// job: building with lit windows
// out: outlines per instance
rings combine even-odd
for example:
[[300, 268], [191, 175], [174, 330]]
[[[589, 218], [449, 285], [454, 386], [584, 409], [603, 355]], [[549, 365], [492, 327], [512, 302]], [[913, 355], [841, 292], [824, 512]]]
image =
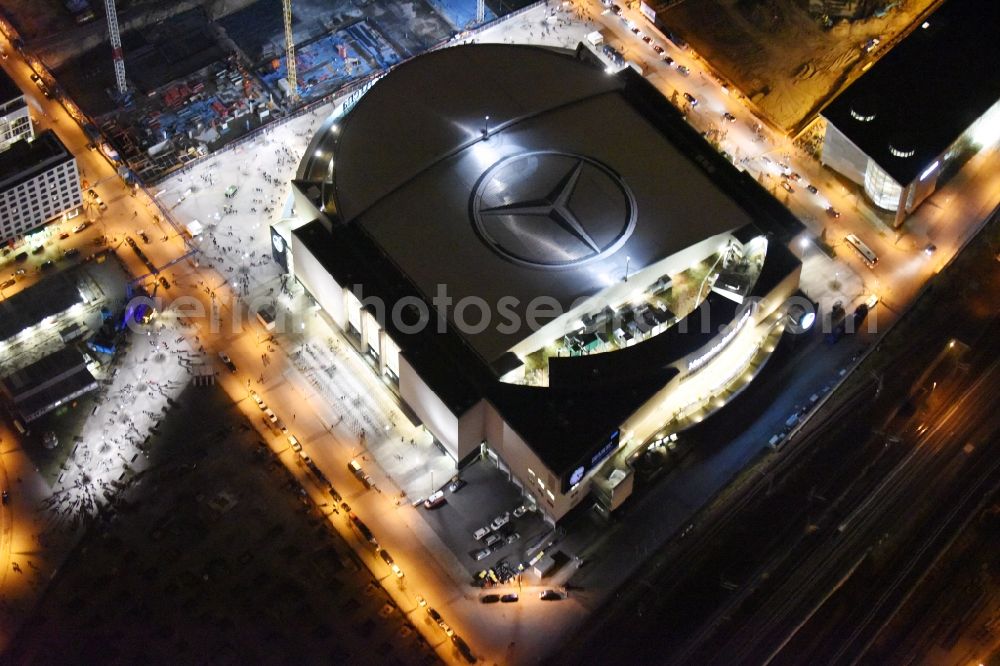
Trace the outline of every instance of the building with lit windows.
[[523, 46], [477, 45], [444, 49], [405, 62], [372, 86], [349, 110], [338, 109], [316, 134], [299, 168], [287, 219], [271, 228], [275, 258], [294, 276], [459, 467], [479, 458], [496, 463], [552, 523], [589, 499], [608, 512], [632, 492], [631, 457], [712, 412], [745, 387], [783, 333], [786, 300], [797, 290], [800, 264], [785, 244], [801, 227], [770, 195], [716, 152], [649, 83], [629, 69], [610, 77], [586, 49], [570, 52]]
[[0, 70], [0, 151], [6, 150], [14, 143], [22, 139], [30, 139], [33, 135], [33, 129], [27, 104], [23, 93], [3, 70]]
[[896, 214], [895, 223], [898, 227], [935, 189], [939, 181], [977, 151], [995, 145], [1000, 138], [1000, 76], [994, 64], [1000, 61], [1000, 41], [997, 37], [997, 27], [1000, 23], [1000, 3], [975, 0], [949, 0], [839, 95], [820, 115], [827, 121], [821, 161], [863, 187], [865, 194], [877, 207]]
[[24, 235], [58, 218], [78, 212], [82, 203], [81, 186], [76, 160], [52, 131], [48, 129], [30, 141], [23, 139], [14, 143], [0, 155], [0, 243], [6, 243]]

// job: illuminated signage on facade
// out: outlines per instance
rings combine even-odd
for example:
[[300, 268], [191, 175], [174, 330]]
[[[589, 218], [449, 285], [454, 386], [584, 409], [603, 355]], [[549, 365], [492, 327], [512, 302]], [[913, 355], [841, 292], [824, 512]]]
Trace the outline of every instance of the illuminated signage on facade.
[[738, 323], [720, 340], [707, 351], [700, 356], [693, 359], [688, 363], [688, 371], [692, 372], [701, 367], [713, 358], [725, 348], [738, 333], [742, 328], [750, 317], [752, 312], [752, 307], [745, 310]]
[[606, 443], [591, 456], [589, 463], [583, 464], [575, 468], [568, 476], [564, 478], [563, 487], [564, 493], [582, 481], [587, 472], [594, 468], [614, 452], [618, 448], [620, 440], [620, 429], [613, 432]]

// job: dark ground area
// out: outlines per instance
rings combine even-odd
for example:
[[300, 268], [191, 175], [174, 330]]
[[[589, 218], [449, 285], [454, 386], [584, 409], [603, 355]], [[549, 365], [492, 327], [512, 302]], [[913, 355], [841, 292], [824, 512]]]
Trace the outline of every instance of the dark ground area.
[[219, 388], [188, 388], [161, 429], [152, 468], [136, 477], [107, 518], [94, 524], [62, 568], [5, 661], [9, 663], [302, 663], [403, 664], [436, 663], [437, 657], [316, 508], [300, 496], [298, 484], [263, 444]]
[[[583, 655], [599, 661], [627, 652], [637, 662], [662, 663], [755, 571], [777, 545], [803, 534], [810, 520], [811, 497], [837, 497], [839, 487], [849, 483], [884, 444], [870, 440], [874, 423], [895, 404], [950, 337], [973, 340], [996, 316], [996, 294], [1000, 293], [1000, 266], [996, 259], [1000, 241], [1000, 217], [996, 216], [952, 265], [933, 281], [930, 289], [881, 342], [876, 353], [863, 363], [812, 420], [804, 438], [784, 446], [801, 452], [794, 467], [765, 474], [756, 466], [749, 466], [726, 492], [737, 493], [745, 487], [761, 489], [749, 503], [732, 508], [722, 502], [694, 518], [697, 529], [650, 556], [615, 598], [594, 614], [600, 619], [585, 642], [571, 643], [555, 663], [573, 663]], [[874, 376], [882, 375], [885, 384], [876, 400]]]

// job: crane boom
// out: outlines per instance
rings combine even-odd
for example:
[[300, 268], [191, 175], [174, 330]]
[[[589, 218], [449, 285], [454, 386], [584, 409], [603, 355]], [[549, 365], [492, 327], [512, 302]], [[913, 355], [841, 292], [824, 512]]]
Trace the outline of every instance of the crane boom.
[[127, 94], [127, 85], [125, 74], [124, 62], [115, 4], [115, 0], [105, 0], [110, 43], [112, 48], [112, 53], [117, 86], [120, 95], [124, 98]]
[[297, 83], [297, 76], [295, 56], [295, 47], [292, 28], [292, 21], [291, 0], [282, 0], [284, 25], [286, 48], [286, 63], [287, 79], [290, 89], [289, 97], [293, 101], [297, 101], [299, 97]]

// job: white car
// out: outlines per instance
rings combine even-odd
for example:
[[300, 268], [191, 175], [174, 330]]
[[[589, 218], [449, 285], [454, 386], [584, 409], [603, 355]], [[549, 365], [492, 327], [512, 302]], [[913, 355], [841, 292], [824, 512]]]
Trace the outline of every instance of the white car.
[[267, 405], [256, 391], [251, 391], [250, 393], [251, 397], [260, 409], [263, 410], [267, 409]]
[[438, 507], [446, 501], [444, 494], [444, 492], [439, 490], [429, 496], [424, 502], [424, 508], [431, 509]]
[[288, 435], [287, 439], [292, 449], [297, 452], [302, 452], [302, 447], [300, 443], [294, 435]]
[[493, 531], [498, 530], [505, 525], [510, 521], [510, 512], [505, 512], [497, 517], [491, 522], [490, 527]]
[[476, 541], [479, 541], [491, 533], [491, 528], [488, 526], [480, 528], [473, 533], [473, 536]]

